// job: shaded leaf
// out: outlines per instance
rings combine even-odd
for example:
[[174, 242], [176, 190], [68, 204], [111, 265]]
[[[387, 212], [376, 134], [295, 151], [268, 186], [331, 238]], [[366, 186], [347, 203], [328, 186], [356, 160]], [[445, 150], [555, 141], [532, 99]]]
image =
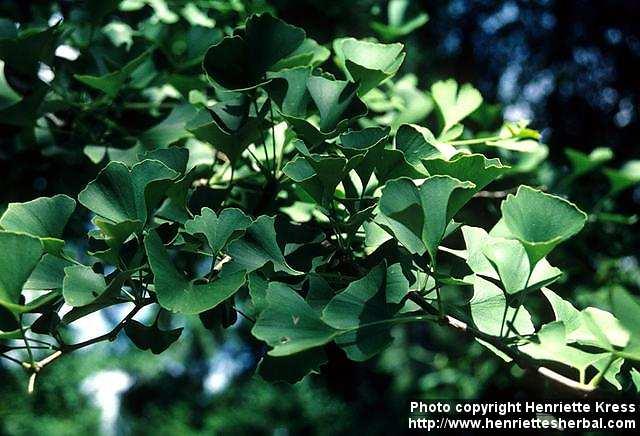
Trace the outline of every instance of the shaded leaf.
[[380, 214], [376, 218], [376, 222], [388, 231], [406, 248], [412, 253], [423, 255], [427, 251], [433, 260], [436, 256], [437, 248], [445, 234], [447, 227], [453, 216], [449, 205], [453, 192], [458, 189], [469, 189], [475, 186], [469, 182], [463, 182], [448, 176], [433, 176], [428, 178], [418, 187], [410, 179], [404, 178], [389, 181], [383, 190], [379, 205]]
[[22, 292], [23, 286], [37, 265], [43, 253], [43, 248], [40, 240], [26, 234], [22, 234], [5, 231], [0, 231], [0, 305], [15, 313], [19, 313], [25, 311], [25, 306], [23, 306], [20, 299]]
[[159, 354], [163, 352], [179, 339], [183, 329], [181, 328], [170, 330], [162, 330], [158, 328], [157, 324], [147, 326], [135, 320], [131, 319], [125, 324], [125, 331], [127, 335], [136, 346], [142, 350], [149, 350], [154, 354]]
[[40, 238], [46, 251], [53, 253], [60, 251], [65, 243], [61, 238], [64, 228], [75, 209], [76, 201], [65, 195], [57, 195], [53, 197], [41, 197], [25, 203], [10, 203], [0, 219], [0, 227], [9, 231], [23, 233]]
[[313, 310], [303, 298], [288, 286], [282, 283], [272, 282], [267, 289], [266, 298], [266, 307], [260, 314], [252, 330], [252, 334], [259, 339], [263, 340], [273, 348], [268, 353], [272, 356], [286, 356], [326, 344], [334, 338], [338, 331], [323, 322], [317, 312]]
[[149, 263], [154, 275], [155, 292], [159, 303], [162, 307], [170, 311], [188, 314], [197, 314], [216, 306], [234, 294], [245, 282], [245, 271], [237, 271], [230, 274], [222, 275], [205, 284], [196, 284], [195, 280], [188, 280], [174, 267], [164, 246], [158, 235], [155, 231], [151, 231], [145, 238], [144, 242], [146, 249]]

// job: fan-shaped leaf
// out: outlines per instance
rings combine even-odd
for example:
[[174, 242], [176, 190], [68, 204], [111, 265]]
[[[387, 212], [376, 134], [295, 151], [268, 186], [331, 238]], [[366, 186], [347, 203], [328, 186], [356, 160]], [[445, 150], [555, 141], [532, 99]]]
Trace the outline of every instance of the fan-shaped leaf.
[[339, 332], [321, 320], [320, 315], [310, 307], [301, 296], [288, 286], [282, 283], [272, 282], [267, 289], [266, 298], [266, 307], [261, 313], [252, 330], [252, 334], [259, 339], [263, 340], [273, 348], [268, 354], [272, 356], [285, 356], [323, 345], [331, 341]]
[[164, 246], [158, 235], [155, 231], [151, 231], [146, 237], [144, 241], [151, 269], [154, 275], [155, 292], [160, 305], [170, 311], [188, 314], [198, 314], [216, 306], [234, 294], [245, 282], [245, 271], [238, 271], [228, 274], [224, 274], [208, 283], [198, 284], [193, 280], [188, 280], [174, 267]]
[[26, 234], [16, 233], [5, 231], [0, 231], [0, 305], [15, 313], [19, 313], [25, 310], [20, 299], [22, 292], [23, 286], [37, 265], [43, 253], [43, 248], [39, 239]]
[[362, 96], [395, 74], [400, 67], [404, 59], [403, 45], [399, 43], [391, 44], [383, 44], [357, 40], [353, 38], [342, 38], [334, 41], [333, 45], [336, 56], [336, 62], [350, 80], [359, 83], [358, 94]]
[[491, 232], [492, 235], [518, 239], [525, 246], [532, 265], [548, 254], [555, 246], [568, 239], [580, 231], [586, 222], [587, 215], [571, 203], [559, 197], [545, 193], [527, 186], [520, 186], [515, 196], [510, 194], [501, 204], [502, 219]]
[[8, 231], [24, 233], [40, 238], [46, 251], [53, 253], [59, 252], [63, 246], [62, 234], [67, 222], [75, 209], [76, 201], [65, 195], [57, 195], [53, 197], [43, 197], [24, 203], [11, 203], [0, 219], [0, 226]]
[[375, 221], [388, 231], [406, 248], [412, 253], [421, 254], [428, 252], [432, 259], [436, 257], [437, 248], [445, 234], [446, 229], [453, 216], [450, 207], [450, 201], [455, 190], [462, 189], [471, 189], [475, 186], [469, 182], [463, 182], [448, 176], [433, 176], [428, 178], [418, 187], [408, 177], [389, 181], [383, 190], [379, 205], [380, 212]]

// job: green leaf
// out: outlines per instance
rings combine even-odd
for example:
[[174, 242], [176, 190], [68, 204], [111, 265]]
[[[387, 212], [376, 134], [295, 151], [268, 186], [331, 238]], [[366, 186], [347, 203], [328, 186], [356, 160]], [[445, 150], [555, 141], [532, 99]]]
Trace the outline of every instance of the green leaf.
[[281, 113], [291, 117], [306, 118], [308, 105], [312, 100], [307, 88], [307, 81], [311, 76], [312, 68], [308, 67], [295, 67], [297, 68], [286, 69], [273, 73], [269, 73], [268, 77], [273, 79], [269, 85], [269, 95], [277, 105]]
[[374, 173], [378, 181], [382, 184], [390, 180], [402, 177], [407, 177], [413, 179], [418, 179], [425, 178], [427, 175], [419, 170], [408, 162], [404, 154], [401, 150], [388, 148], [383, 148], [377, 159]]
[[528, 281], [531, 270], [528, 257], [524, 247], [519, 241], [499, 238], [493, 238], [482, 248], [483, 254], [491, 261], [498, 273], [505, 290], [509, 294], [514, 294], [525, 289]]
[[587, 215], [570, 202], [559, 197], [545, 193], [527, 186], [520, 186], [515, 196], [510, 193], [501, 205], [502, 219], [491, 232], [492, 235], [517, 239], [525, 246], [532, 266], [545, 256], [559, 244], [577, 234], [585, 224]]
[[319, 130], [324, 133], [334, 131], [340, 128], [349, 120], [364, 115], [367, 110], [365, 105], [356, 95], [356, 85], [350, 82], [330, 79], [318, 76], [311, 76], [307, 82], [307, 86], [309, 93], [319, 112], [320, 118]]
[[320, 45], [314, 40], [310, 38], [306, 38], [292, 53], [285, 58], [279, 61], [270, 68], [274, 71], [280, 71], [286, 69], [290, 69], [298, 67], [307, 67], [305, 66], [315, 67], [321, 64], [328, 59], [331, 53], [330, 50], [325, 47]]
[[422, 170], [422, 159], [426, 159], [443, 156], [447, 160], [456, 154], [457, 150], [452, 146], [436, 139], [431, 131], [426, 128], [417, 125], [409, 124], [404, 124], [399, 127], [395, 137], [395, 147], [403, 152], [408, 162]]
[[614, 286], [611, 291], [611, 303], [613, 312], [620, 322], [630, 333], [630, 338], [624, 349], [624, 357], [636, 360], [640, 360], [640, 303], [621, 286]]
[[368, 184], [379, 160], [385, 145], [385, 141], [388, 137], [389, 129], [380, 127], [370, 127], [359, 131], [351, 130], [343, 134], [339, 137], [340, 141], [338, 147], [349, 160], [359, 157], [353, 169], [356, 171], [364, 190]]
[[164, 120], [142, 133], [138, 138], [146, 147], [153, 148], [163, 148], [168, 146], [173, 143], [190, 135], [186, 128], [187, 124], [194, 118], [197, 113], [196, 107], [188, 103], [174, 108]]
[[431, 88], [431, 93], [433, 98], [437, 105], [444, 120], [444, 123], [441, 134], [446, 132], [480, 107], [483, 101], [481, 94], [470, 84], [462, 85], [459, 89], [457, 82], [450, 78], [449, 80], [436, 82]]
[[86, 306], [96, 300], [107, 291], [107, 284], [103, 275], [95, 273], [90, 267], [81, 265], [74, 265], [64, 268], [65, 275], [63, 283], [63, 296], [66, 302], [69, 306], [76, 307]]
[[98, 90], [102, 92], [112, 99], [116, 97], [127, 81], [138, 67], [140, 67], [147, 59], [151, 53], [151, 49], [141, 54], [126, 64], [120, 69], [101, 76], [83, 75], [74, 74], [74, 77], [79, 81], [90, 87]]
[[[517, 241], [491, 237], [484, 229], [473, 227], [463, 226], [462, 231], [467, 250], [460, 252], [452, 252], [452, 254], [464, 258], [472, 271], [478, 275], [503, 281], [506, 291], [510, 293], [536, 289], [546, 286], [559, 278], [562, 273], [559, 269], [550, 265], [546, 259], [542, 259], [534, 267], [524, 287], [525, 279], [524, 272], [518, 270], [519, 265], [526, 269], [526, 273], [529, 274], [529, 261], [522, 258], [522, 245]], [[511, 241], [516, 244], [507, 243], [504, 241]], [[498, 246], [492, 247], [495, 243]]]
[[376, 222], [388, 231], [408, 250], [412, 253], [421, 255], [428, 252], [432, 259], [435, 259], [438, 247], [455, 212], [451, 210], [450, 201], [454, 192], [459, 189], [470, 189], [474, 187], [473, 183], [460, 181], [448, 176], [433, 176], [428, 178], [418, 187], [408, 177], [389, 181], [383, 190], [379, 205], [380, 214], [376, 217]]
[[244, 34], [239, 33], [225, 38], [206, 52], [203, 62], [203, 67], [209, 77], [228, 90], [247, 90], [266, 83], [266, 71], [272, 71], [274, 66], [284, 59], [292, 55], [305, 40], [305, 33], [302, 29], [288, 24], [268, 14], [252, 15], [247, 21]]
[[357, 40], [353, 38], [341, 38], [334, 41], [333, 45], [336, 56], [336, 62], [343, 71], [349, 80], [359, 83], [359, 95], [364, 95], [384, 81], [395, 75], [404, 60], [403, 44], [398, 43], [392, 44], [383, 44], [366, 41]]
[[383, 262], [370, 271], [362, 278], [353, 282], [344, 290], [331, 299], [322, 312], [322, 318], [329, 326], [342, 330], [349, 330], [336, 337], [336, 343], [344, 349], [350, 359], [358, 361], [367, 360], [390, 345], [393, 340], [389, 331], [394, 323], [393, 318], [400, 308], [399, 302], [409, 289], [409, 283], [403, 275], [399, 264], [395, 264], [388, 268]]
[[355, 160], [349, 161], [342, 156], [334, 155], [322, 155], [310, 153], [305, 145], [300, 141], [295, 141], [294, 146], [301, 152], [302, 156], [298, 156], [293, 160], [287, 163], [283, 169], [283, 172], [299, 185], [319, 204], [327, 206], [332, 200], [337, 186], [349, 172], [357, 161]]
[[569, 302], [561, 298], [556, 293], [546, 288], [541, 290], [551, 305], [557, 321], [562, 321], [566, 329], [567, 343], [571, 343], [576, 342], [583, 345], [592, 346], [608, 349], [611, 349], [611, 345], [618, 347], [624, 347], [629, 341], [629, 334], [620, 322], [610, 313], [594, 307], [589, 307], [581, 311], [579, 311]]
[[14, 70], [31, 77], [36, 77], [39, 69], [40, 63], [51, 65], [58, 42], [63, 31], [62, 25], [58, 24], [45, 28], [35, 28], [33, 27], [20, 30], [18, 34], [10, 37], [0, 37], [0, 57], [5, 63], [5, 65], [10, 65]]
[[216, 256], [229, 241], [238, 237], [252, 222], [240, 209], [232, 208], [223, 209], [218, 217], [212, 209], [206, 207], [201, 210], [201, 214], [186, 222], [185, 223], [185, 231], [191, 235], [200, 234], [204, 235], [214, 256]]
[[462, 181], [469, 181], [475, 185], [472, 189], [468, 189], [456, 191], [453, 196], [450, 207], [455, 211], [459, 210], [466, 203], [477, 193], [509, 170], [509, 166], [503, 166], [499, 159], [488, 159], [484, 156], [480, 154], [459, 154], [447, 160], [438, 158], [431, 158], [420, 161], [429, 175], [447, 175]]
[[286, 356], [323, 345], [331, 341], [339, 332], [323, 322], [317, 312], [313, 310], [303, 298], [288, 286], [282, 283], [272, 282], [267, 289], [266, 298], [267, 306], [261, 313], [252, 329], [252, 334], [259, 339], [263, 340], [273, 348], [268, 354], [272, 356]]
[[228, 246], [227, 253], [234, 259], [234, 263], [248, 272], [252, 272], [271, 262], [275, 271], [279, 271], [294, 275], [298, 275], [302, 273], [293, 269], [287, 264], [282, 251], [277, 242], [274, 224], [276, 218], [263, 215], [257, 218], [246, 230], [245, 234], [240, 238], [235, 240]]
[[610, 195], [615, 195], [639, 183], [640, 183], [640, 160], [629, 160], [619, 170], [605, 169], [604, 172], [609, 180], [611, 187]]
[[41, 258], [43, 253], [43, 248], [40, 240], [26, 234], [22, 234], [5, 231], [0, 231], [0, 305], [15, 313], [19, 313], [25, 311], [25, 306], [22, 306], [20, 299], [22, 292], [23, 286], [37, 265]]
[[556, 321], [551, 323], [543, 325], [537, 335], [538, 343], [532, 342], [519, 347], [521, 351], [536, 359], [543, 360], [556, 361], [577, 369], [582, 375], [588, 367], [594, 364], [607, 355], [604, 353], [589, 353], [570, 346], [566, 345], [566, 332], [563, 322]]
[[153, 208], [157, 206], [173, 180], [178, 178], [179, 174], [158, 160], [144, 160], [134, 165], [131, 169], [119, 162], [111, 162], [100, 172], [95, 180], [89, 183], [85, 189], [79, 193], [78, 198], [79, 202], [96, 214], [114, 223], [121, 223], [127, 221], [137, 221], [142, 225], [146, 222]]
[[199, 140], [210, 144], [216, 149], [224, 153], [234, 164], [249, 145], [259, 140], [263, 132], [267, 127], [265, 116], [269, 108], [265, 103], [257, 115], [249, 113], [249, 101], [245, 99], [237, 99], [218, 103], [209, 110], [203, 109], [186, 125], [186, 129], [190, 132]]
[[45, 254], [40, 261], [29, 277], [29, 278], [22, 288], [29, 290], [48, 290], [61, 289], [63, 285], [63, 280], [65, 275], [64, 268], [71, 265], [71, 262], [60, 258], [50, 254]]
[[149, 264], [154, 275], [155, 292], [159, 303], [163, 308], [175, 312], [187, 314], [197, 314], [213, 308], [234, 294], [245, 282], [245, 271], [237, 271], [230, 274], [222, 274], [210, 282], [203, 284], [196, 284], [196, 280], [188, 280], [174, 267], [160, 238], [155, 231], [151, 231], [145, 238], [144, 242], [148, 257]]
[[588, 155], [572, 148], [565, 149], [565, 153], [571, 164], [573, 177], [577, 177], [588, 173], [592, 171], [613, 158], [613, 151], [609, 148], [597, 148], [592, 151]]
[[[505, 294], [501, 289], [489, 281], [477, 276], [475, 276], [473, 285], [474, 293], [472, 298], [469, 302], [473, 321], [477, 328], [481, 331], [490, 335], [495, 336], [505, 335], [514, 337], [515, 333], [508, 326], [507, 322], [511, 322], [515, 314], [516, 309], [507, 305]], [[513, 325], [520, 335], [525, 335], [532, 334], [535, 330], [529, 313], [525, 308], [521, 306], [518, 311]]]
[[271, 382], [284, 382], [292, 384], [301, 380], [310, 373], [320, 373], [320, 366], [327, 362], [327, 357], [323, 348], [319, 347], [303, 351], [292, 355], [277, 357], [268, 355], [264, 356], [258, 365], [257, 372], [264, 380]]
[[388, 40], [395, 40], [407, 35], [423, 25], [429, 20], [429, 16], [423, 12], [408, 20], [406, 18], [406, 11], [411, 2], [410, 0], [389, 0], [387, 11], [388, 19], [388, 24], [384, 24], [379, 22], [372, 22], [371, 26], [373, 30], [380, 34], [383, 39]]
[[53, 197], [41, 197], [25, 203], [10, 203], [0, 219], [0, 227], [9, 231], [28, 234], [40, 238], [46, 251], [52, 253], [60, 252], [65, 242], [61, 239], [64, 228], [75, 209], [76, 201], [65, 195], [57, 195]]
[[7, 81], [5, 76], [4, 69], [5, 65], [4, 61], [0, 60], [0, 111], [7, 108], [22, 100], [21, 96], [13, 90]]
[[149, 350], [154, 354], [160, 354], [170, 347], [171, 345], [179, 339], [183, 329], [181, 328], [170, 330], [160, 330], [155, 322], [152, 326], [147, 326], [135, 320], [131, 319], [125, 324], [125, 331], [127, 335], [136, 346], [142, 350]]

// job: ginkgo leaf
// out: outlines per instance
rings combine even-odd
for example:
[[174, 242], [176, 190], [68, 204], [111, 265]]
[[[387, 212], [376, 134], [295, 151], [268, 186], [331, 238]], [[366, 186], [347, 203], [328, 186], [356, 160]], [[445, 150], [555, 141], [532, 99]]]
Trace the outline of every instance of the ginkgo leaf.
[[131, 320], [125, 324], [125, 331], [127, 335], [136, 346], [142, 350], [149, 350], [154, 354], [160, 354], [170, 347], [171, 345], [179, 339], [183, 329], [179, 328], [170, 330], [160, 330], [155, 322], [152, 326], [147, 326], [135, 320]]
[[111, 162], [100, 172], [95, 180], [89, 183], [85, 189], [79, 193], [78, 198], [79, 202], [96, 214], [114, 223], [119, 223], [127, 221], [137, 221], [142, 224], [146, 223], [152, 209], [158, 205], [172, 181], [178, 178], [179, 174], [160, 161], [147, 159], [136, 164], [130, 169], [125, 165], [119, 162]]
[[611, 298], [612, 310], [623, 326], [629, 331], [630, 335], [629, 341], [623, 350], [625, 358], [640, 360], [640, 323], [638, 316], [640, 313], [640, 305], [637, 300], [632, 296], [622, 287], [616, 285], [611, 292]]
[[142, 133], [138, 138], [146, 147], [161, 148], [166, 147], [179, 140], [189, 136], [189, 132], [186, 129], [187, 124], [196, 116], [197, 108], [190, 104], [178, 105], [170, 112], [168, 116], [159, 123]]
[[344, 349], [350, 359], [358, 361], [367, 360], [390, 345], [392, 338], [389, 331], [394, 324], [393, 319], [400, 308], [399, 302], [409, 289], [409, 282], [403, 275], [399, 264], [395, 264], [387, 268], [386, 263], [382, 262], [371, 270], [364, 277], [349, 284], [347, 288], [333, 297], [322, 310], [322, 318], [329, 326], [342, 330], [349, 330], [336, 337], [336, 343]]
[[212, 79], [222, 86], [230, 90], [247, 90], [266, 83], [266, 73], [281, 61], [292, 55], [305, 40], [305, 31], [265, 13], [251, 16], [247, 21], [244, 32], [240, 32], [225, 38], [206, 52], [203, 62], [203, 68]]
[[552, 307], [556, 320], [564, 323], [566, 331], [567, 343], [571, 343], [575, 342], [584, 345], [610, 349], [612, 345], [618, 347], [624, 347], [629, 341], [629, 334], [620, 321], [615, 318], [611, 313], [594, 307], [588, 307], [580, 311], [573, 306], [569, 301], [563, 299], [554, 292], [547, 288], [543, 288], [542, 291]]
[[275, 382], [279, 382], [296, 383], [310, 373], [320, 373], [320, 366], [327, 362], [327, 355], [322, 347], [318, 347], [299, 352], [295, 354], [279, 357], [268, 355], [264, 356], [258, 365], [256, 373], [266, 381]]
[[320, 65], [330, 57], [330, 50], [320, 44], [311, 38], [305, 38], [303, 42], [292, 52], [287, 57], [282, 59], [270, 68], [274, 71], [281, 71], [285, 69], [292, 69], [298, 67], [314, 67]]
[[35, 77], [38, 72], [40, 64], [50, 65], [60, 38], [63, 32], [63, 27], [58, 21], [55, 25], [43, 28], [39, 26], [26, 29], [21, 29], [10, 35], [0, 38], [0, 57], [5, 63], [5, 65], [10, 65], [14, 70], [31, 77]]
[[90, 267], [79, 265], [74, 265], [65, 268], [65, 276], [63, 284], [63, 294], [66, 303], [73, 307], [83, 306], [91, 303], [101, 296], [107, 289], [106, 279], [100, 274], [95, 273]]
[[407, 19], [406, 15], [407, 9], [411, 2], [410, 0], [389, 0], [387, 11], [388, 19], [388, 24], [384, 24], [379, 22], [371, 22], [371, 28], [377, 32], [386, 40], [394, 40], [407, 35], [425, 24], [429, 19], [428, 14], [421, 12], [412, 18]]
[[611, 149], [602, 147], [603, 148], [597, 148], [591, 151], [588, 155], [577, 150], [570, 148], [565, 149], [564, 151], [572, 166], [572, 173], [574, 177], [578, 177], [592, 171], [613, 158], [613, 153]]
[[146, 51], [126, 64], [120, 69], [101, 76], [83, 75], [77, 74], [73, 76], [79, 81], [90, 87], [98, 90], [104, 93], [112, 99], [116, 97], [127, 80], [129, 79], [136, 69], [140, 67], [150, 55], [152, 51]]
[[145, 238], [144, 242], [150, 266], [154, 276], [155, 291], [159, 304], [166, 309], [175, 312], [187, 314], [197, 314], [213, 308], [231, 296], [244, 284], [246, 273], [242, 270], [227, 274], [223, 274], [207, 283], [199, 284], [194, 280], [189, 280], [175, 268], [159, 236], [155, 231], [151, 231]]
[[409, 124], [404, 124], [398, 128], [395, 138], [395, 147], [403, 152], [408, 162], [415, 166], [422, 169], [422, 160], [430, 158], [443, 157], [447, 160], [456, 154], [457, 150], [452, 146], [444, 142], [439, 141], [434, 137], [433, 133], [426, 128], [421, 126]]
[[51, 254], [45, 254], [40, 261], [29, 277], [26, 283], [24, 284], [23, 289], [28, 290], [36, 290], [40, 291], [47, 290], [61, 289], [63, 285], [63, 281], [65, 274], [64, 269], [72, 264], [71, 262]]
[[47, 252], [56, 253], [60, 251], [64, 245], [64, 241], [61, 239], [64, 228], [75, 209], [76, 201], [67, 196], [59, 194], [53, 197], [41, 197], [25, 203], [10, 203], [0, 219], [0, 227], [8, 231], [23, 233], [40, 238]]
[[344, 71], [347, 78], [360, 84], [358, 94], [362, 96], [395, 74], [401, 66], [405, 56], [403, 44], [398, 43], [392, 44], [382, 44], [373, 42], [357, 40], [353, 38], [341, 38], [334, 41], [333, 46], [336, 56], [336, 63]]
[[5, 65], [4, 61], [0, 60], [0, 111], [7, 108], [22, 100], [22, 97], [12, 89], [6, 79], [4, 71], [5, 69]]
[[518, 309], [508, 306], [504, 292], [497, 286], [489, 281], [478, 276], [475, 276], [473, 283], [474, 294], [469, 303], [473, 321], [477, 328], [483, 332], [495, 336], [499, 336], [503, 335], [508, 337], [516, 335], [508, 326], [510, 322], [516, 330], [517, 334], [522, 335], [532, 334], [535, 330], [529, 313], [523, 306]]
[[[476, 275], [502, 280], [507, 292], [513, 293], [525, 290], [537, 289], [548, 285], [559, 278], [562, 273], [559, 269], [550, 265], [546, 259], [542, 259], [534, 266], [532, 271], [529, 270], [529, 261], [522, 258], [523, 246], [517, 241], [492, 237], [483, 229], [464, 225], [461, 229], [465, 241], [466, 251], [448, 251], [466, 260], [467, 264]], [[528, 280], [524, 277], [524, 273], [517, 269], [521, 264], [525, 268]], [[497, 247], [490, 247], [497, 242]], [[502, 278], [508, 276], [505, 282]]]
[[481, 95], [471, 84], [466, 84], [459, 87], [457, 82], [450, 78], [449, 80], [437, 82], [431, 87], [431, 93], [433, 98], [437, 105], [444, 120], [444, 124], [442, 129], [442, 133], [446, 132], [481, 106], [483, 100]]
[[225, 245], [235, 237], [240, 236], [241, 232], [247, 228], [252, 222], [240, 209], [232, 208], [223, 209], [218, 217], [212, 209], [206, 207], [201, 210], [201, 214], [196, 216], [185, 223], [185, 231], [191, 235], [200, 234], [205, 236], [209, 246], [215, 257]]
[[448, 159], [434, 158], [423, 159], [421, 162], [429, 175], [448, 175], [462, 181], [468, 181], [474, 184], [474, 188], [465, 190], [460, 190], [454, 193], [450, 206], [452, 210], [457, 211], [473, 197], [478, 192], [483, 189], [489, 184], [500, 177], [508, 171], [510, 167], [502, 165], [499, 159], [488, 159], [484, 156], [480, 154], [459, 154]]
[[262, 135], [261, 131], [268, 125], [264, 118], [268, 110], [268, 105], [263, 105], [258, 114], [250, 113], [248, 100], [242, 98], [221, 102], [212, 107], [211, 110], [203, 109], [192, 119], [184, 127], [199, 140], [207, 143], [224, 153], [234, 164], [249, 145], [257, 141]]
[[497, 271], [507, 293], [512, 294], [516, 293], [525, 289], [531, 272], [530, 264], [524, 247], [519, 241], [500, 238], [492, 238], [483, 246], [482, 251], [485, 256], [494, 266]]
[[586, 222], [587, 215], [573, 204], [562, 198], [548, 194], [527, 186], [520, 186], [515, 196], [510, 193], [501, 205], [502, 219], [490, 233], [495, 236], [518, 239], [525, 247], [529, 256], [531, 264], [534, 265], [558, 245], [579, 232]]
[[453, 216], [449, 204], [455, 190], [462, 189], [470, 189], [475, 186], [470, 182], [463, 182], [448, 176], [433, 176], [426, 179], [420, 186], [416, 186], [414, 182], [407, 178], [401, 178], [388, 182], [382, 192], [379, 204], [380, 212], [375, 221], [388, 231], [406, 248], [412, 253], [423, 255], [427, 251], [433, 260], [436, 256], [437, 248], [445, 234], [446, 229]]
[[284, 114], [292, 117], [305, 118], [307, 114], [307, 109], [311, 100], [311, 96], [307, 88], [307, 82], [313, 72], [311, 67], [296, 67], [268, 74], [268, 78], [273, 79], [269, 85], [269, 95], [277, 105], [280, 111]]
[[565, 327], [562, 321], [556, 321], [551, 323], [543, 325], [541, 329], [537, 333], [538, 342], [531, 342], [519, 347], [521, 351], [537, 359], [553, 361], [559, 362], [577, 369], [582, 375], [589, 366], [593, 365], [603, 357], [607, 355], [606, 353], [589, 353], [567, 345]]
[[283, 253], [277, 242], [274, 224], [276, 218], [263, 215], [257, 218], [246, 230], [242, 237], [233, 241], [227, 248], [227, 253], [234, 259], [234, 263], [248, 272], [252, 272], [264, 266], [267, 262], [271, 262], [275, 271], [279, 271], [294, 275], [298, 275], [302, 273], [291, 268], [287, 263]]
[[310, 307], [301, 296], [288, 286], [282, 283], [271, 282], [266, 293], [266, 307], [260, 314], [252, 330], [252, 334], [259, 339], [263, 340], [273, 349], [268, 352], [272, 356], [284, 356], [321, 346], [331, 341], [339, 332], [321, 320], [320, 315]]
[[19, 313], [25, 310], [20, 298], [22, 294], [23, 286], [41, 259], [43, 252], [42, 244], [39, 239], [23, 233], [16, 233], [5, 231], [0, 231], [0, 305], [15, 313]]
[[350, 82], [328, 79], [324, 77], [316, 76], [311, 76], [307, 82], [307, 87], [313, 101], [318, 109], [320, 116], [320, 121], [319, 128], [321, 132], [333, 131], [346, 120], [362, 115], [366, 113], [366, 106], [359, 100], [355, 94], [355, 86]]
[[627, 189], [640, 183], [640, 160], [629, 160], [621, 168], [616, 170], [612, 169], [605, 169], [604, 172], [609, 180], [611, 187], [610, 195], [615, 195]]
[[287, 163], [283, 169], [283, 172], [302, 187], [315, 201], [322, 205], [327, 205], [332, 201], [337, 186], [340, 182], [347, 174], [361, 159], [363, 155], [359, 155], [359, 160], [354, 159], [348, 160], [340, 155], [323, 155], [310, 153], [305, 144], [300, 141], [295, 141], [294, 145], [302, 155]]
[[385, 145], [385, 141], [388, 137], [389, 132], [389, 128], [371, 127], [361, 130], [351, 130], [339, 136], [340, 142], [338, 145], [339, 148], [349, 160], [362, 156], [356, 162], [354, 169], [357, 174], [364, 189], [366, 188], [377, 165]]

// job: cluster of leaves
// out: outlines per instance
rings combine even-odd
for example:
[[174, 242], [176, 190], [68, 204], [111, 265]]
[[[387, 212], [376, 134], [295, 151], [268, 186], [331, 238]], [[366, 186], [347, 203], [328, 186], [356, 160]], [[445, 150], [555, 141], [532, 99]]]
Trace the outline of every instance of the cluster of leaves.
[[[500, 178], [500, 184], [538, 166], [548, 151], [526, 122], [505, 123], [498, 131], [474, 135], [465, 124], [484, 102], [477, 89], [448, 80], [435, 83], [427, 93], [417, 89], [414, 76], [392, 81], [405, 57], [402, 44], [345, 38], [335, 39], [330, 50], [269, 13], [254, 14], [224, 37], [208, 15], [191, 3], [180, 16], [154, 2], [123, 2], [118, 13], [129, 14], [150, 6], [153, 20], [168, 23], [167, 34], [116, 22], [100, 28], [101, 19], [116, 10], [119, 2], [89, 2], [90, 25], [59, 23], [43, 29], [17, 30], [12, 23], [3, 23], [0, 44], [0, 117], [20, 131], [13, 145], [19, 151], [23, 135], [31, 135], [53, 155], [67, 156], [78, 143], [88, 158], [103, 169], [74, 197], [57, 195], [9, 205], [0, 219], [0, 356], [21, 364], [35, 381], [36, 373], [59, 357], [124, 332], [137, 347], [159, 354], [180, 338], [181, 329], [161, 329], [159, 313], [198, 315], [206, 328], [233, 326], [239, 313], [253, 324], [252, 335], [270, 347], [257, 369], [267, 379], [296, 381], [328, 361], [325, 348], [333, 342], [352, 360], [364, 362], [392, 344], [391, 328], [409, 323], [445, 324], [473, 337], [499, 356], [575, 389], [594, 390], [603, 379], [620, 389], [620, 376], [640, 383], [635, 365], [640, 358], [639, 303], [621, 287], [611, 291], [612, 313], [593, 307], [580, 310], [548, 288], [563, 275], [546, 257], [558, 246], [580, 232], [589, 217], [573, 203], [533, 187], [508, 184], [492, 227], [485, 229], [461, 223], [470, 201], [493, 201], [486, 187]], [[129, 312], [109, 333], [81, 342], [68, 342], [67, 327], [84, 316], [117, 305], [129, 306]], [[90, 51], [97, 28], [107, 49], [80, 68], [62, 64], [50, 81], [42, 80], [42, 66], [51, 64], [61, 41]], [[65, 228], [72, 215], [89, 211], [92, 223], [85, 242], [64, 241]], [[638, 183], [637, 161], [619, 170], [608, 170], [612, 196]], [[139, 132], [125, 120], [132, 109], [163, 115], [167, 103], [172, 110], [155, 126]], [[588, 156], [570, 152], [574, 178], [585, 174], [603, 163], [600, 151]], [[151, 324], [133, 319], [146, 306], [156, 307], [158, 315]], [[555, 316], [550, 320], [529, 310], [541, 301], [547, 301]], [[171, 29], [175, 27], [187, 33], [188, 47], [173, 46]], [[21, 93], [21, 81], [39, 84], [28, 93]], [[127, 99], [143, 91], [148, 100], [142, 103]], [[444, 242], [463, 238], [463, 250]], [[438, 123], [419, 125], [435, 112]]]

